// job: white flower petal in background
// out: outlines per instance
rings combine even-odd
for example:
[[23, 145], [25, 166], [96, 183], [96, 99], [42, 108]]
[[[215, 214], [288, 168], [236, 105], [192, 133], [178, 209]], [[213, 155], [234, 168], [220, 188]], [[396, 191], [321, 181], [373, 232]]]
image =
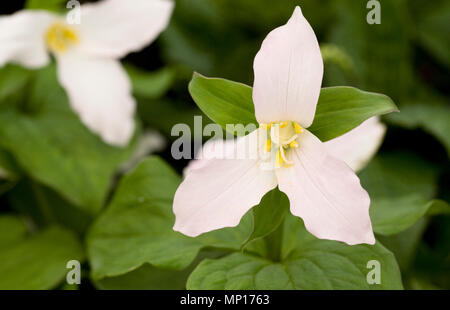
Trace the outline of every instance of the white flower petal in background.
[[[259, 168], [259, 159], [201, 159], [201, 166], [190, 170], [176, 192], [174, 199], [173, 210], [176, 216], [174, 230], [179, 231], [186, 235], [194, 237], [205, 232], [226, 227], [232, 227], [238, 225], [243, 215], [251, 208], [259, 203], [265, 193], [276, 187], [276, 180], [273, 171], [265, 171]], [[252, 145], [248, 141], [256, 138], [257, 130], [251, 134], [237, 139], [236, 148], [240, 145]]]
[[123, 173], [125, 173], [131, 170], [145, 157], [153, 153], [158, 152], [164, 149], [166, 145], [167, 141], [161, 134], [156, 131], [152, 130], [147, 130], [141, 134], [131, 157], [124, 163], [120, 166], [119, 170]]
[[44, 34], [48, 27], [56, 20], [56, 16], [50, 13], [43, 11], [20, 11], [12, 15], [0, 17], [0, 67], [8, 63], [15, 63], [31, 69], [43, 67], [49, 63], [50, 57], [48, 53]]
[[289, 197], [291, 213], [302, 218], [308, 231], [319, 238], [343, 241], [349, 244], [368, 243], [374, 245], [375, 241], [369, 215], [370, 198], [366, 191], [361, 187], [359, 179], [351, 169], [343, 162], [329, 155], [322, 142], [306, 129], [298, 141], [301, 146], [293, 151], [292, 159], [295, 163], [289, 168], [281, 168], [277, 170], [278, 187]]
[[305, 128], [310, 126], [313, 120], [322, 82], [323, 70], [323, 63], [318, 42], [313, 30], [302, 14], [300, 8], [296, 7], [293, 15], [286, 25], [280, 27], [270, 32], [263, 42], [260, 50], [257, 54], [254, 61], [254, 70], [255, 76], [253, 92], [256, 119], [261, 123], [290, 120], [299, 122]]
[[345, 162], [356, 172], [365, 167], [365, 166], [376, 153], [382, 143], [386, 131], [386, 127], [379, 119], [379, 117], [372, 117], [364, 122], [359, 126], [347, 133], [324, 143], [325, 146], [329, 154]]
[[102, 137], [104, 141], [110, 144], [118, 146], [125, 146], [130, 140], [134, 132], [134, 121], [133, 117], [135, 109], [135, 101], [131, 94], [131, 87], [129, 79], [119, 61], [114, 59], [93, 57], [77, 53], [69, 53], [58, 56], [58, 77], [61, 84], [66, 90], [69, 97], [71, 106], [76, 112], [87, 127]]
[[128, 144], [134, 132], [134, 122], [135, 102], [131, 92], [130, 82], [118, 59], [131, 52], [137, 51], [149, 44], [159, 35], [168, 24], [174, 4], [171, 0], [104, 0], [100, 2], [81, 6], [81, 24], [68, 24], [64, 17], [42, 11], [30, 11], [24, 10], [10, 16], [0, 17], [0, 67], [10, 62], [17, 63], [29, 68], [39, 68], [49, 63], [49, 52], [53, 53], [57, 61], [59, 81], [66, 90], [72, 107], [85, 125], [109, 144], [122, 147]]
[[88, 4], [82, 6], [81, 11], [81, 24], [77, 27], [80, 33], [82, 40], [79, 47], [81, 51], [94, 55], [106, 57], [121, 58], [131, 52], [139, 51], [155, 39], [168, 25], [174, 4], [171, 0], [105, 0], [98, 3]]

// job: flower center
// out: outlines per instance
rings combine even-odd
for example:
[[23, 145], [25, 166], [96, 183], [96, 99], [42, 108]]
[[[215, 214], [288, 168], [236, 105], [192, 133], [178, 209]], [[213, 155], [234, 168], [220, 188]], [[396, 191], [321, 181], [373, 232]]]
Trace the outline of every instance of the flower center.
[[290, 121], [284, 121], [282, 122], [274, 122], [267, 124], [262, 123], [260, 126], [263, 130], [267, 130], [267, 139], [265, 145], [265, 152], [270, 152], [275, 153], [275, 162], [276, 168], [285, 167], [289, 167], [293, 165], [293, 161], [289, 160], [287, 154], [290, 150], [298, 147], [298, 142], [296, 141], [299, 135], [303, 132], [303, 128], [296, 122]]
[[58, 23], [51, 25], [47, 31], [45, 36], [47, 45], [50, 50], [54, 52], [59, 52], [59, 53], [67, 51], [68, 47], [76, 44], [80, 41], [77, 33], [75, 29], [62, 23]]

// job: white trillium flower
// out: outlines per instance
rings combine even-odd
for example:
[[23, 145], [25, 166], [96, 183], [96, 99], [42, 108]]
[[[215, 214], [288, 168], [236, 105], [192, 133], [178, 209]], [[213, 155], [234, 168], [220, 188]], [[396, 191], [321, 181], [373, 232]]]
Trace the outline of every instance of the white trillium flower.
[[[384, 127], [375, 117], [344, 135], [324, 144], [306, 129], [312, 124], [321, 87], [323, 72], [323, 63], [318, 42], [312, 28], [302, 14], [298, 6], [287, 24], [272, 31], [263, 42], [254, 62], [255, 78], [253, 92], [256, 118], [261, 126], [248, 135], [234, 140], [215, 140], [206, 144], [202, 151], [203, 158], [192, 162], [185, 172], [185, 178], [175, 193], [173, 208], [176, 218], [174, 230], [193, 237], [212, 230], [236, 226], [247, 211], [258, 204], [266, 193], [277, 187], [289, 197], [291, 213], [303, 219], [306, 229], [318, 238], [342, 241], [352, 245], [362, 243], [375, 244], [369, 213], [370, 197], [361, 186], [359, 179], [353, 170], [343, 161], [347, 161], [357, 170], [371, 157], [378, 147], [384, 134]], [[236, 150], [243, 146], [250, 147], [251, 156], [235, 159]], [[374, 141], [366, 143], [364, 139], [365, 132], [369, 132]], [[222, 152], [221, 158], [206, 156]], [[267, 163], [274, 163], [274, 169], [267, 169]]]
[[104, 0], [98, 3], [82, 5], [80, 9], [80, 24], [69, 24], [64, 16], [59, 16], [46, 11], [23, 10], [12, 15], [0, 17], [0, 66], [10, 63], [15, 63], [31, 69], [41, 68], [50, 62], [50, 52], [55, 57], [58, 69], [58, 79], [66, 91], [73, 109], [88, 128], [102, 137], [105, 142], [118, 146], [126, 146], [134, 133], [134, 123], [135, 101], [131, 93], [131, 85], [128, 77], [119, 60], [127, 54], [141, 49], [153, 41], [165, 29], [168, 24], [173, 7], [173, 2], [169, 0]]

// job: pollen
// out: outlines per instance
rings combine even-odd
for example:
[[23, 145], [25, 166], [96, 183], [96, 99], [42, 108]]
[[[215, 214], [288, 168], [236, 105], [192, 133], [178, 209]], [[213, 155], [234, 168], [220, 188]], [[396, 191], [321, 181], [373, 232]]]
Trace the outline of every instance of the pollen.
[[279, 168], [282, 166], [284, 161], [283, 158], [282, 153], [281, 155], [281, 150], [278, 150], [276, 154], [276, 167]]
[[50, 26], [45, 36], [46, 42], [48, 47], [51, 51], [61, 53], [66, 52], [69, 47], [78, 43], [79, 41], [79, 37], [77, 31], [73, 28], [67, 25], [58, 22]]
[[303, 128], [296, 122], [293, 122], [294, 129], [297, 134], [301, 133], [303, 132]]
[[265, 152], [270, 152], [272, 143], [270, 139], [267, 139], [265, 146]]
[[289, 146], [292, 148], [297, 148], [298, 146], [298, 144], [295, 140], [291, 142], [290, 141]]
[[292, 121], [277, 121], [279, 122], [264, 123], [260, 123], [260, 129], [266, 131], [264, 136], [266, 139], [264, 145], [265, 154], [270, 153], [268, 158], [272, 158], [276, 168], [282, 168], [280, 167], [288, 168], [294, 165], [293, 156], [293, 150], [299, 147], [298, 139], [304, 129], [296, 122]]
[[267, 124], [265, 123], [261, 123], [260, 126], [262, 129], [266, 130], [270, 129], [272, 124], [271, 123]]

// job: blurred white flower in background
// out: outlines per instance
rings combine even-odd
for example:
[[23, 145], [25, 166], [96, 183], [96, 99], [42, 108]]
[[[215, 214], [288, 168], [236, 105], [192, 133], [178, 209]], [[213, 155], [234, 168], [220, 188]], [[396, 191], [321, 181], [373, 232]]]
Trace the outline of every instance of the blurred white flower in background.
[[151, 154], [161, 151], [166, 147], [167, 143], [166, 139], [158, 132], [154, 130], [147, 130], [139, 137], [138, 141], [133, 153], [129, 159], [121, 165], [119, 169], [122, 173], [126, 173], [130, 171], [136, 167], [140, 163], [142, 159]]
[[66, 91], [73, 109], [89, 129], [101, 136], [104, 141], [115, 146], [124, 146], [128, 144], [134, 132], [134, 123], [135, 101], [131, 93], [131, 87], [129, 79], [119, 60], [130, 52], [138, 51], [153, 41], [167, 27], [173, 8], [173, 2], [169, 0], [104, 0], [98, 3], [88, 4], [81, 6], [81, 24], [69, 24], [64, 16], [59, 16], [46, 11], [23, 10], [9, 16], [0, 16], [0, 66], [10, 63], [15, 63], [31, 69], [41, 68], [50, 62], [50, 52], [55, 57], [58, 69], [58, 79]]

